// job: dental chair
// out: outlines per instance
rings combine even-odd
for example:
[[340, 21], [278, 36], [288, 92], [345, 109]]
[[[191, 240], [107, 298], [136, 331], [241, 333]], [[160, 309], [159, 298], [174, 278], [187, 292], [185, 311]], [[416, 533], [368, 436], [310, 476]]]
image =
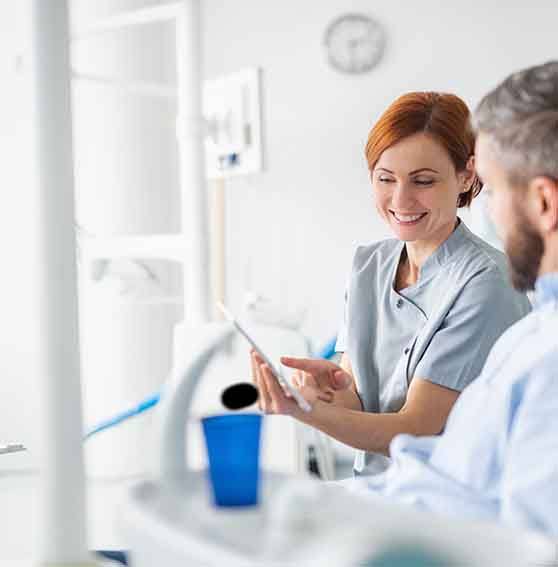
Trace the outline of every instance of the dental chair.
[[166, 386], [158, 412], [159, 453], [152, 479], [135, 485], [129, 493], [123, 506], [121, 522], [130, 549], [129, 556], [132, 567], [200, 565], [255, 566], [292, 565], [387, 565], [383, 559], [401, 550], [408, 550], [416, 556], [438, 558], [438, 565], [504, 566], [509, 567], [551, 563], [556, 557], [555, 542], [536, 534], [518, 532], [487, 523], [454, 521], [399, 506], [376, 497], [351, 494], [341, 488], [284, 473], [263, 472], [261, 482], [261, 504], [257, 507], [242, 509], [215, 508], [210, 502], [209, 490], [204, 471], [193, 471], [187, 460], [189, 440], [185, 427], [196, 389], [211, 360], [220, 349], [227, 348], [234, 331], [228, 324], [210, 324], [197, 331], [195, 345], [187, 362], [174, 370]]

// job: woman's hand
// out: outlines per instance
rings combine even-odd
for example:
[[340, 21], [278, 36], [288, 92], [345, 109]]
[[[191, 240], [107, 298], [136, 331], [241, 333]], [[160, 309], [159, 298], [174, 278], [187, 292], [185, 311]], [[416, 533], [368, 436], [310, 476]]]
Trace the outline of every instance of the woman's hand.
[[344, 369], [331, 361], [320, 359], [316, 359], [285, 357], [281, 357], [281, 363], [286, 366], [297, 370], [296, 375], [300, 373], [307, 377], [311, 378], [316, 387], [325, 395], [329, 396], [331, 401], [335, 392], [349, 389], [353, 382], [353, 377]]
[[[318, 399], [328, 403], [333, 402], [335, 390], [348, 389], [352, 381], [352, 376], [336, 365], [328, 361], [308, 359], [297, 359], [283, 356], [284, 365], [297, 369], [291, 379], [291, 383], [296, 387], [312, 407]], [[271, 370], [255, 350], [251, 350], [252, 377], [260, 393], [259, 404], [260, 409], [267, 413], [272, 413], [292, 415], [300, 411], [297, 405], [288, 392], [285, 392], [277, 380], [273, 375]]]
[[319, 399], [328, 403], [333, 402], [334, 392], [332, 388], [325, 388], [321, 389], [318, 383], [311, 374], [297, 369], [291, 376], [290, 380], [292, 385], [305, 395], [314, 399]]
[[[284, 390], [270, 368], [255, 350], [251, 350], [251, 356], [252, 378], [259, 391], [259, 397], [258, 404], [261, 410], [266, 413], [292, 415], [294, 415], [301, 411], [296, 402], [288, 392]], [[294, 388], [295, 386], [312, 407], [318, 399], [331, 400], [320, 391], [311, 376], [304, 376], [304, 373], [297, 373], [296, 379], [292, 381]]]

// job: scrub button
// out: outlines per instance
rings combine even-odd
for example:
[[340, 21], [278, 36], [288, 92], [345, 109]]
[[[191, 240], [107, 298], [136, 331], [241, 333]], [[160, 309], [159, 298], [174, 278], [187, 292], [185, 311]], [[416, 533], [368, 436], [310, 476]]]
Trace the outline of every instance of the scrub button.
[[396, 307], [400, 309], [401, 308], [402, 308], [404, 303], [402, 299], [400, 298], [399, 298], [396, 303]]

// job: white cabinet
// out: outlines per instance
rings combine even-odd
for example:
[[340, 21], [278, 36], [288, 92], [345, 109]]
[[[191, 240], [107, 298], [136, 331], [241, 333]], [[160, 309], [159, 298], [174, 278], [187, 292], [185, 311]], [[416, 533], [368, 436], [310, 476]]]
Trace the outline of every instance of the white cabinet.
[[[206, 191], [202, 134], [201, 79], [199, 45], [199, 1], [166, 3], [114, 15], [76, 28], [72, 36], [72, 60], [76, 186], [76, 208], [79, 238], [83, 382], [86, 428], [134, 405], [159, 389], [172, 365], [172, 337], [176, 323], [185, 317], [192, 326], [206, 322], [209, 316], [208, 237]], [[145, 443], [152, 427], [150, 412], [115, 429], [94, 436], [86, 443], [86, 459], [89, 474], [111, 476], [143, 474], [147, 463]]]

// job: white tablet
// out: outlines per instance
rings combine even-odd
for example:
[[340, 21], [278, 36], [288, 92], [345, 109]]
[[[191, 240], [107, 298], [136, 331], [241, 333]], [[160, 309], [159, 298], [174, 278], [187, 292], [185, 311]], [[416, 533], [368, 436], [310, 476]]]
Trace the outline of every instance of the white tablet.
[[236, 319], [228, 309], [221, 303], [217, 301], [217, 306], [227, 320], [231, 322], [239, 332], [258, 353], [265, 362], [271, 369], [274, 375], [283, 388], [289, 392], [303, 411], [307, 412], [311, 412], [311, 406], [298, 390], [293, 387], [283, 376], [279, 368], [276, 367], [258, 346], [248, 333], [244, 330]]

